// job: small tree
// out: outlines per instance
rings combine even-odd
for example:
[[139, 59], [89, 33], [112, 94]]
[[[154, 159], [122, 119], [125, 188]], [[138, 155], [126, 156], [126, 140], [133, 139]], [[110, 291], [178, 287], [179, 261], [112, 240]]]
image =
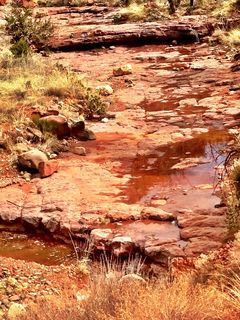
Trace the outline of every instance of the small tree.
[[24, 56], [28, 54], [31, 50], [41, 50], [46, 49], [48, 40], [51, 36], [53, 34], [54, 28], [49, 18], [45, 20], [38, 17], [34, 17], [32, 10], [22, 7], [14, 6], [10, 12], [5, 18], [6, 22], [5, 29], [6, 33], [10, 36], [10, 40], [12, 45], [11, 50], [15, 56]]

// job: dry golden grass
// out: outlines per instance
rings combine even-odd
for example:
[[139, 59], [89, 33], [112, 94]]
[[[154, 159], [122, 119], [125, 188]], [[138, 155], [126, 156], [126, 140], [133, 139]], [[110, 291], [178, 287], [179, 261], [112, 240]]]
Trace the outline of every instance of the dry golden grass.
[[144, 282], [138, 281], [121, 281], [121, 276], [129, 272], [141, 272], [142, 260], [130, 260], [124, 265], [116, 263], [112, 260], [104, 258], [100, 269], [93, 271], [88, 278], [84, 278], [85, 286], [78, 292], [69, 295], [67, 291], [63, 291], [62, 296], [45, 299], [39, 299], [38, 303], [32, 304], [19, 320], [51, 320], [59, 318], [63, 320], [143, 320], [147, 319], [154, 320], [237, 320], [240, 316], [240, 269], [235, 267], [239, 266], [240, 240], [238, 235], [232, 246], [224, 255], [226, 259], [222, 262], [222, 252], [217, 252], [208, 256], [204, 256], [199, 260], [195, 270], [187, 273], [175, 274], [175, 279], [170, 282], [168, 275], [152, 279], [148, 279]]
[[26, 314], [22, 316], [21, 320], [47, 320], [60, 318], [64, 320], [143, 320], [147, 319], [156, 320], [238, 320], [240, 315], [239, 298], [240, 278], [233, 289], [233, 293], [224, 293], [214, 287], [197, 284], [193, 284], [190, 277], [182, 276], [171, 284], [164, 281], [152, 281], [145, 285], [136, 283], [126, 284], [122, 284], [116, 279], [106, 280], [106, 278], [101, 277], [90, 284], [90, 292], [87, 294], [78, 302], [74, 299], [66, 301], [65, 299], [51, 299], [47, 301], [41, 300], [30, 308]]
[[83, 287], [78, 292], [63, 290], [61, 296], [49, 297], [45, 299], [39, 299], [37, 303], [30, 305], [19, 320], [51, 320], [60, 318], [62, 320], [185, 320], [240, 320], [240, 232], [231, 245], [205, 256], [200, 257], [195, 263], [195, 269], [187, 272], [174, 273], [174, 278], [171, 282], [167, 273], [156, 278], [147, 278], [145, 282], [141, 281], [121, 281], [122, 275], [134, 272], [139, 273], [144, 270], [141, 259], [131, 259], [123, 264], [104, 256], [99, 268], [92, 268], [90, 275], [84, 278]]

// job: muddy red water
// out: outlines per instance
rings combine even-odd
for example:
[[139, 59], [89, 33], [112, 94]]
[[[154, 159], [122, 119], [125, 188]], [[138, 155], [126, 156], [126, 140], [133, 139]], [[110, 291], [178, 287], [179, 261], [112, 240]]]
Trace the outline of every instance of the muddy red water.
[[[204, 208], [213, 207], [220, 201], [215, 192], [214, 187], [217, 187], [219, 180], [217, 168], [224, 163], [225, 155], [224, 151], [231, 136], [225, 131], [217, 130], [213, 130], [186, 141], [173, 143], [153, 149], [150, 154], [145, 155], [138, 154], [136, 158], [130, 158], [118, 156], [117, 159], [120, 164], [112, 170], [119, 176], [129, 176], [128, 182], [121, 187], [121, 193], [120, 200], [129, 204], [138, 203], [146, 205], [150, 204], [152, 199], [157, 198], [167, 198], [173, 199], [165, 206], [173, 210], [173, 206], [177, 208]], [[87, 149], [97, 162], [101, 163], [105, 163], [112, 159], [112, 153], [109, 151], [118, 149], [119, 140], [132, 139], [126, 135], [109, 134], [103, 133], [98, 135], [98, 139], [94, 142], [86, 143]], [[200, 164], [193, 167], [180, 170], [172, 168], [181, 161], [189, 158], [193, 158], [200, 159]], [[206, 190], [199, 190], [205, 186]]]
[[28, 236], [21, 234], [17, 234], [2, 232], [0, 235], [0, 256], [6, 257], [10, 257], [15, 259], [19, 259], [27, 261], [33, 261], [41, 264], [48, 265], [57, 265], [63, 263], [68, 263], [76, 261], [76, 257], [72, 246], [67, 246], [56, 241], [51, 240], [46, 237], [40, 236]]

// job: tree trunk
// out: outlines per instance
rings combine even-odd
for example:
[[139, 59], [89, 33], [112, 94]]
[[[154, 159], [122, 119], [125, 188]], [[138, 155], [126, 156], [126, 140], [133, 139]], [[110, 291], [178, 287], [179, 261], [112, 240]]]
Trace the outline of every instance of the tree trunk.
[[176, 10], [174, 0], [168, 0], [169, 4], [169, 12], [170, 14], [174, 14]]

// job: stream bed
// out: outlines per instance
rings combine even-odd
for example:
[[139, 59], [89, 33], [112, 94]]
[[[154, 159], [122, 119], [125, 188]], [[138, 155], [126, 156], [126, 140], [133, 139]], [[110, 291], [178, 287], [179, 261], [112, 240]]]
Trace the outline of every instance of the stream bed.
[[[50, 203], [61, 207], [57, 211], [56, 218], [73, 220], [76, 226], [80, 215], [83, 222], [101, 228], [111, 228], [115, 234], [122, 236], [131, 236], [135, 242], [153, 240], [162, 241], [175, 236], [180, 247], [182, 246], [182, 239], [177, 225], [171, 222], [148, 221], [133, 221], [130, 211], [141, 210], [145, 207], [160, 208], [172, 213], [177, 217], [178, 213], [183, 211], [212, 210], [220, 203], [219, 182], [228, 144], [233, 137], [231, 130], [238, 128], [239, 120], [236, 110], [238, 93], [230, 91], [230, 86], [237, 82], [237, 76], [229, 71], [230, 62], [223, 52], [214, 50], [206, 44], [200, 45], [177, 46], [151, 45], [134, 48], [118, 47], [113, 50], [97, 49], [84, 52], [62, 52], [52, 54], [51, 59], [69, 66], [74, 70], [83, 74], [93, 87], [105, 83], [110, 83], [114, 90], [113, 96], [104, 98], [110, 103], [110, 112], [116, 113], [116, 119], [103, 122], [87, 123], [97, 136], [96, 141], [78, 142], [74, 145], [86, 147], [87, 156], [82, 158], [69, 152], [60, 156], [62, 171], [49, 179], [50, 183], [41, 182], [40, 188], [44, 190], [43, 196], [36, 191], [36, 197], [40, 203]], [[0, 255], [47, 264], [69, 263], [75, 259], [73, 247], [40, 237], [0, 233]], [[123, 77], [112, 77], [112, 70], [116, 65], [133, 64], [133, 74]], [[183, 239], [192, 242], [198, 239], [206, 241], [206, 235], [201, 233]], [[112, 220], [119, 222], [109, 224], [106, 218], [111, 210], [118, 213]], [[130, 221], [120, 221], [125, 209], [129, 211]], [[102, 220], [107, 222], [99, 226], [95, 221], [103, 211]], [[216, 237], [216, 242], [223, 238]]]

